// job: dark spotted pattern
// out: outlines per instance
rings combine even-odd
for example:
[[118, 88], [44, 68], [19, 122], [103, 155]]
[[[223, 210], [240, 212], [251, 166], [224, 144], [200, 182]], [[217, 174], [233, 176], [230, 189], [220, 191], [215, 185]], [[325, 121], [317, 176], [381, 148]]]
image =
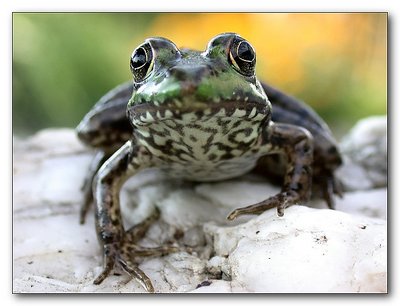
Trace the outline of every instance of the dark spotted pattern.
[[[195, 116], [195, 120], [189, 123], [181, 119], [164, 119], [150, 125], [138, 126], [134, 131], [135, 139], [138, 144], [147, 148], [151, 153], [158, 167], [175, 177], [198, 181], [220, 180], [237, 176], [249, 171], [256, 163], [258, 156], [252, 150], [257, 147], [256, 143], [259, 137], [262, 125], [268, 118], [268, 114], [258, 113], [254, 110], [243, 110], [234, 116], [234, 111], [230, 111], [231, 115], [227, 116], [205, 115]], [[179, 118], [185, 118], [184, 114]]]

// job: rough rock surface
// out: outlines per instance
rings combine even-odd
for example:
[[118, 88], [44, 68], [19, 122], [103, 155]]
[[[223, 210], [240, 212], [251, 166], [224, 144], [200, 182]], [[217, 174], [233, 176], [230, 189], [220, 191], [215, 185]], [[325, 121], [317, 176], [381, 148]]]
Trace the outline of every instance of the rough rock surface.
[[[312, 207], [294, 206], [286, 210], [284, 218], [277, 217], [275, 210], [269, 210], [259, 216], [244, 216], [233, 222], [226, 221], [227, 214], [234, 208], [255, 203], [277, 192], [278, 188], [255, 176], [249, 175], [233, 180], [218, 183], [192, 184], [169, 180], [156, 171], [146, 171], [130, 179], [124, 187], [121, 196], [125, 227], [139, 222], [158, 207], [162, 216], [150, 229], [141, 244], [147, 246], [156, 246], [167, 242], [194, 249], [191, 254], [185, 251], [158, 258], [145, 258], [139, 266], [150, 277], [157, 292], [386, 292], [387, 267], [386, 188], [383, 184], [371, 185], [381, 187], [368, 190], [346, 192], [344, 198], [338, 200], [337, 211], [328, 210], [320, 200], [311, 202]], [[97, 286], [92, 284], [93, 279], [101, 270], [102, 258], [95, 233], [93, 214], [89, 214], [85, 225], [79, 225], [78, 218], [80, 205], [83, 198], [80, 190], [92, 153], [83, 147], [76, 138], [73, 130], [45, 130], [26, 140], [14, 139], [13, 218], [13, 292], [145, 292], [139, 284], [125, 275], [113, 275]]]

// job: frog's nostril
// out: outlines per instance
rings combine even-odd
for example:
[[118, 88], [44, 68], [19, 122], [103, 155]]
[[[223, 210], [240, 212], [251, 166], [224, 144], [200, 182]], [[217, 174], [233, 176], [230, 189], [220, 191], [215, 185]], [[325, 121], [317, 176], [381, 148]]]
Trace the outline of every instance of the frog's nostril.
[[180, 81], [200, 80], [203, 77], [209, 75], [210, 71], [208, 67], [205, 65], [201, 65], [197, 66], [186, 66], [172, 67], [170, 70], [170, 74]]

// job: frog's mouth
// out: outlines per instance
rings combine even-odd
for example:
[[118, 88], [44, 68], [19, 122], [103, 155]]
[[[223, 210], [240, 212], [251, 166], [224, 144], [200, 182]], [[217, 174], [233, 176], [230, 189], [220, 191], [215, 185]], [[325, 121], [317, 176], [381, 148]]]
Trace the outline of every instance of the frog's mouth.
[[264, 100], [246, 101], [235, 100], [221, 101], [212, 103], [208, 102], [197, 102], [185, 103], [181, 101], [174, 100], [174, 102], [164, 103], [158, 106], [153, 103], [144, 103], [128, 107], [128, 114], [131, 120], [134, 125], [146, 125], [165, 120], [182, 120], [188, 122], [201, 121], [211, 117], [232, 118], [241, 118], [244, 120], [254, 120], [259, 121], [271, 116], [271, 110], [269, 102]]

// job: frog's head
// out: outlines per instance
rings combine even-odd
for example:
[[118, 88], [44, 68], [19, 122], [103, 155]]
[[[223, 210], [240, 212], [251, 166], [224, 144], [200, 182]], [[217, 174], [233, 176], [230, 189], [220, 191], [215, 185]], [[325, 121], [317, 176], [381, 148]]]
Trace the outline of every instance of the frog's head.
[[225, 117], [270, 118], [271, 108], [267, 97], [255, 74], [256, 54], [250, 43], [235, 33], [225, 33], [215, 37], [209, 42], [206, 50], [202, 52], [185, 49], [179, 49], [172, 41], [162, 38], [150, 38], [133, 51], [130, 63], [130, 67], [133, 75], [134, 85], [133, 95], [129, 102], [127, 110], [131, 122], [134, 126], [150, 124], [155, 121], [173, 118], [183, 118], [190, 121], [194, 121], [202, 117], [219, 115]]

